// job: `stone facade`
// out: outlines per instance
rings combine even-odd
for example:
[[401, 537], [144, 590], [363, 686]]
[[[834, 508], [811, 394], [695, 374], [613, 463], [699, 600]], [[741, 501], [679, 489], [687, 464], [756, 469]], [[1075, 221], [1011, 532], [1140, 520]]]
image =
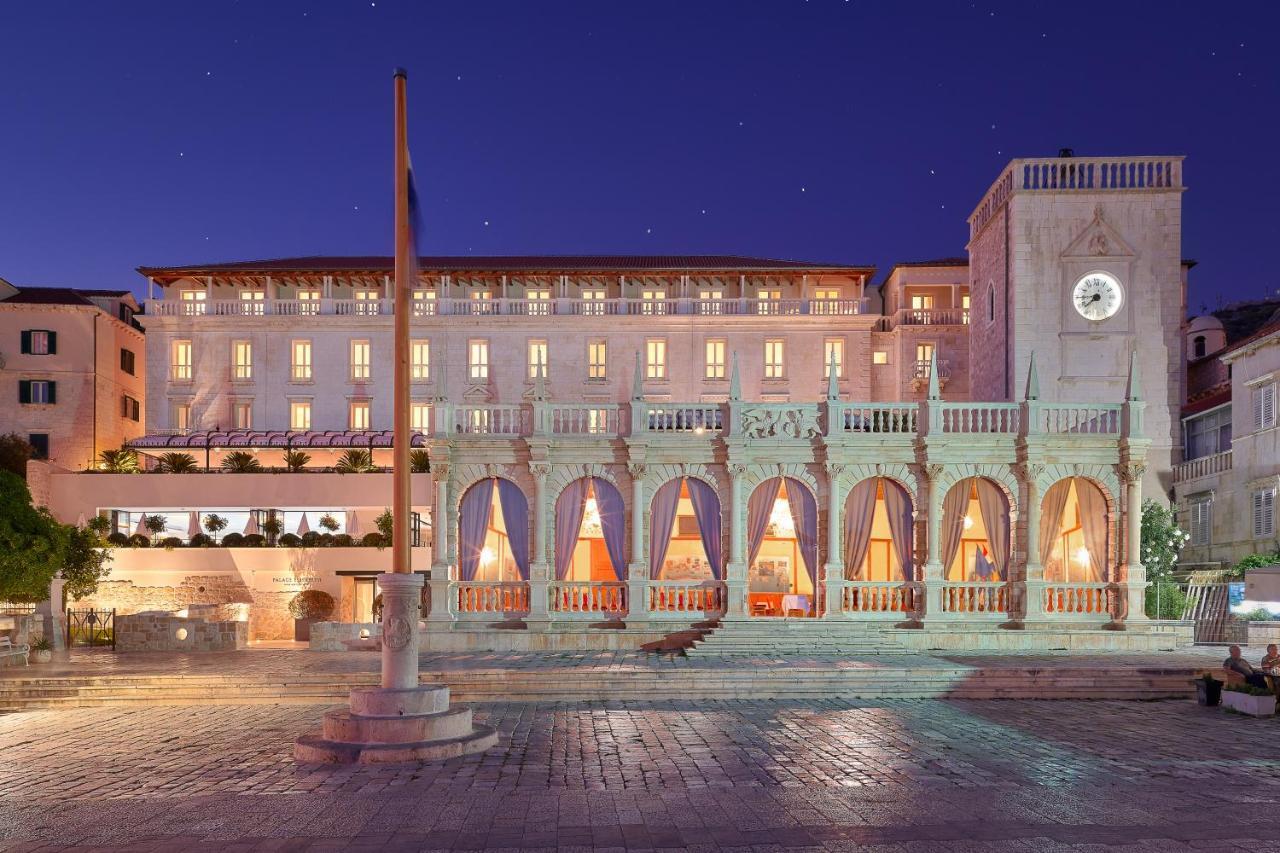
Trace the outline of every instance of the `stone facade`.
[[209, 652], [231, 651], [246, 648], [250, 630], [244, 621], [207, 622], [201, 619], [184, 618], [162, 613], [141, 613], [128, 615], [117, 615], [115, 622], [115, 649], [122, 652], [153, 651]]

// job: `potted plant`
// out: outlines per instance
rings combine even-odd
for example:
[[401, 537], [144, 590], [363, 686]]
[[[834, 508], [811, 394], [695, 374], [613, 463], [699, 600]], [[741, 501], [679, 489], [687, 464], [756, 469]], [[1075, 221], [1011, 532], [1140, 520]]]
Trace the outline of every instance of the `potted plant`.
[[363, 449], [353, 448], [342, 453], [333, 469], [339, 473], [364, 473], [376, 471], [371, 452]]
[[1226, 684], [1222, 696], [1222, 707], [1255, 717], [1265, 717], [1274, 716], [1276, 709], [1276, 696], [1269, 690], [1241, 682]]
[[266, 541], [268, 545], [272, 545], [276, 544], [278, 538], [283, 531], [284, 527], [282, 519], [276, 515], [272, 514], [261, 524], [262, 530], [266, 537]]
[[412, 473], [431, 473], [429, 451], [425, 449], [415, 449], [410, 451], [410, 465]]
[[110, 531], [111, 527], [110, 519], [106, 516], [102, 515], [96, 515], [89, 519], [86, 524], [87, 528], [99, 536], [105, 538]]
[[263, 470], [261, 463], [253, 453], [246, 451], [233, 451], [225, 455], [221, 462], [221, 469], [230, 473], [257, 473]]
[[309, 641], [311, 628], [315, 622], [324, 621], [332, 614], [335, 606], [334, 599], [327, 593], [321, 590], [302, 590], [290, 600], [289, 609], [295, 620], [295, 641]]
[[211, 513], [205, 516], [203, 523], [204, 528], [211, 536], [216, 544], [218, 534], [227, 527], [228, 523], [227, 519], [214, 513]]
[[1201, 678], [1193, 680], [1196, 687], [1198, 704], [1204, 706], [1217, 706], [1221, 703], [1223, 682], [1215, 678], [1209, 673], [1205, 673]]
[[332, 515], [327, 513], [319, 517], [318, 524], [321, 529], [331, 534], [337, 532], [340, 526], [338, 520]]
[[160, 533], [164, 532], [166, 525], [166, 520], [163, 515], [156, 514], [144, 516], [143, 523], [146, 530], [150, 533], [153, 540], [157, 538]]
[[138, 473], [140, 469], [136, 452], [127, 448], [123, 448], [116, 450], [105, 450], [100, 453], [97, 464], [98, 470], [108, 473]]
[[299, 472], [304, 470], [307, 465], [311, 460], [311, 455], [301, 450], [289, 449], [284, 452], [283, 459], [285, 466], [287, 472]]
[[160, 455], [157, 460], [156, 470], [161, 473], [185, 474], [194, 472], [198, 470], [197, 462], [191, 454], [182, 452], [169, 452]]
[[32, 642], [30, 648], [30, 657], [36, 663], [49, 663], [52, 659], [52, 645], [48, 638], [41, 637]]

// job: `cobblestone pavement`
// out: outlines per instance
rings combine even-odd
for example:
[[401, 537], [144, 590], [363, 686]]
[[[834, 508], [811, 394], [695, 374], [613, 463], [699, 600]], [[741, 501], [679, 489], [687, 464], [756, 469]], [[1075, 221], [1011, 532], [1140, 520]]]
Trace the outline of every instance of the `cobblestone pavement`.
[[290, 757], [293, 737], [317, 726], [324, 705], [167, 706], [27, 712], [0, 716], [0, 845], [5, 849], [60, 849], [71, 845], [151, 850], [687, 849], [691, 850], [1076, 851], [1280, 850], [1276, 817], [1280, 812], [1280, 721], [1239, 717], [1186, 702], [881, 701], [492, 704], [479, 707], [476, 715], [502, 731], [500, 747], [483, 756], [420, 767], [358, 768], [295, 765]]

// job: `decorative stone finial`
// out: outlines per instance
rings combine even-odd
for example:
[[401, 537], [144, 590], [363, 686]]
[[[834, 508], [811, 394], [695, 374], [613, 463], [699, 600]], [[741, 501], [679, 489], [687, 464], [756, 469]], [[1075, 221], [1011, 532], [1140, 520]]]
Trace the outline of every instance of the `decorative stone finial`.
[[542, 402], [546, 401], [548, 397], [544, 372], [546, 365], [542, 365], [536, 374], [534, 378], [531, 394], [531, 399], [535, 401]]
[[930, 355], [928, 388], [927, 393], [927, 398], [931, 400], [940, 400], [941, 397], [936, 350], [933, 350]]
[[634, 401], [641, 401], [644, 397], [641, 355], [637, 351], [635, 359], [632, 394], [631, 399]]
[[741, 400], [741, 388], [737, 353], [735, 350], [732, 355], [731, 373], [730, 378], [729, 392], [728, 396], [730, 401], [737, 401]]
[[839, 398], [836, 354], [832, 352], [829, 362], [828, 369], [827, 401], [837, 401]]
[[1138, 401], [1142, 400], [1142, 395], [1138, 363], [1136, 349], [1131, 355], [1130, 362], [1130, 366], [1126, 396], [1127, 401]]
[[1024, 398], [1025, 400], [1030, 401], [1038, 400], [1040, 395], [1039, 381], [1034, 349], [1030, 354], [1030, 360], [1027, 377]]

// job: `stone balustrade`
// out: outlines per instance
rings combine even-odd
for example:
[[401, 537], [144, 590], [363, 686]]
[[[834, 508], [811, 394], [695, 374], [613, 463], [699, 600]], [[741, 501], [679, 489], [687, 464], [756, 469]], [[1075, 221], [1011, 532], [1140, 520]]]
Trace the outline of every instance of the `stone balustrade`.
[[725, 612], [726, 598], [726, 590], [723, 582], [673, 581], [648, 581], [647, 587], [648, 613], [672, 615], [676, 614], [699, 615], [719, 614]]
[[1227, 450], [1222, 452], [1186, 461], [1175, 465], [1173, 469], [1174, 482], [1181, 483], [1225, 472], [1232, 469], [1232, 450]]
[[526, 615], [530, 609], [530, 588], [528, 582], [502, 582], [456, 581], [451, 583], [455, 614], [458, 619], [483, 619], [492, 620]]
[[1103, 617], [1117, 613], [1117, 600], [1118, 592], [1114, 585], [1106, 583], [1050, 583], [1044, 587], [1043, 609], [1046, 615], [1059, 618], [1082, 617]]
[[839, 581], [836, 586], [839, 592], [839, 611], [846, 615], [861, 618], [874, 618], [878, 617], [902, 619], [911, 617], [918, 610], [916, 598], [918, 584], [908, 582]]
[[1010, 585], [1002, 581], [988, 582], [946, 582], [942, 583], [941, 608], [943, 613], [976, 617], [987, 616], [1005, 618], [1010, 612]]
[[548, 587], [548, 610], [553, 618], [596, 618], [625, 615], [628, 609], [627, 587], [625, 583], [615, 582], [551, 581]]

